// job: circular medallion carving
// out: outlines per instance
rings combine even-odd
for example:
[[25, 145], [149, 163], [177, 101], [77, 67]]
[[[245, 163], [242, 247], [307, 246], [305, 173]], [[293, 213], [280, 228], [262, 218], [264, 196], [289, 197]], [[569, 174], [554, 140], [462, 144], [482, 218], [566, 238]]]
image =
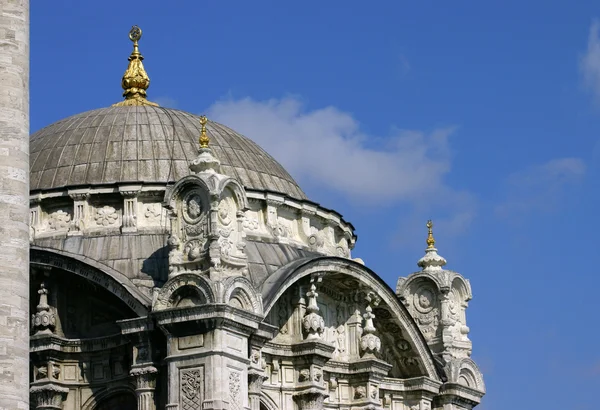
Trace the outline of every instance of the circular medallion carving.
[[415, 298], [414, 303], [415, 308], [421, 313], [427, 313], [431, 312], [434, 308], [436, 304], [436, 300], [435, 295], [429, 286], [424, 286], [419, 288], [414, 297]]
[[202, 215], [202, 200], [199, 194], [194, 192], [190, 192], [185, 198], [183, 202], [183, 215], [186, 222], [191, 223], [198, 223]]
[[224, 199], [220, 204], [218, 210], [218, 217], [221, 224], [225, 226], [229, 226], [232, 222], [233, 220], [231, 216], [232, 212], [231, 211], [231, 207], [229, 201], [226, 200], [228, 199]]

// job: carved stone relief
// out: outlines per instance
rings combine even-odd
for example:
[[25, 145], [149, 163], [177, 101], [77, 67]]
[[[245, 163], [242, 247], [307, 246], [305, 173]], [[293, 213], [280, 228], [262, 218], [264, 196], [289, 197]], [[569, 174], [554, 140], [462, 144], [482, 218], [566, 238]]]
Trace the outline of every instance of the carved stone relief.
[[48, 215], [48, 226], [50, 230], [59, 231], [68, 230], [69, 226], [70, 226], [71, 216], [70, 214], [63, 210], [57, 210]]
[[106, 205], [96, 209], [94, 218], [98, 226], [102, 226], [106, 227], [111, 225], [115, 225], [118, 219], [118, 214], [116, 209], [111, 206]]
[[240, 409], [241, 407], [240, 399], [241, 387], [240, 382], [241, 384], [241, 376], [240, 372], [231, 370], [229, 374], [229, 392], [231, 400], [232, 408], [235, 409]]
[[202, 384], [203, 386], [203, 370], [198, 368], [194, 369], [190, 369], [182, 370], [180, 382], [181, 390], [181, 406], [182, 410], [193, 410], [200, 409], [202, 405], [203, 397]]

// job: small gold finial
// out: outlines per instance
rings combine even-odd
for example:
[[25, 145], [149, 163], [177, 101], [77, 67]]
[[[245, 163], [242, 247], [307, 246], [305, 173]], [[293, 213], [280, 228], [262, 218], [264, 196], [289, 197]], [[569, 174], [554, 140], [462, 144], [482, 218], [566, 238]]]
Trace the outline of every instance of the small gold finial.
[[200, 115], [201, 132], [200, 139], [199, 137], [200, 148], [208, 148], [209, 144], [209, 138], [206, 133], [207, 116], [203, 115], [201, 117]]
[[129, 58], [129, 65], [123, 76], [121, 85], [124, 90], [123, 95], [126, 99], [112, 106], [157, 106], [159, 105], [146, 99], [146, 91], [150, 84], [150, 80], [146, 72], [142, 63], [144, 58], [139, 51], [138, 42], [142, 36], [142, 31], [139, 27], [134, 25], [129, 33], [129, 38], [133, 43], [133, 50]]
[[435, 240], [433, 236], [432, 230], [433, 226], [433, 222], [430, 220], [428, 220], [426, 226], [428, 229], [428, 235], [426, 243], [427, 243], [428, 247], [428, 249], [433, 249], [435, 244]]

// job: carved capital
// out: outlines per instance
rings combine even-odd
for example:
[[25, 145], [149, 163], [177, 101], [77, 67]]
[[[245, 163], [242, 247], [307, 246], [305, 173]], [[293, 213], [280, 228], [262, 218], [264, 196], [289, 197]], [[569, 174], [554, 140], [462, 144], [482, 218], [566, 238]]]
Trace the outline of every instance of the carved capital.
[[63, 387], [50, 383], [47, 384], [31, 386], [30, 391], [31, 397], [36, 410], [42, 410], [61, 409], [63, 408], [62, 404], [69, 392], [68, 388]]
[[136, 390], [155, 390], [156, 375], [158, 371], [154, 366], [144, 366], [142, 367], [137, 367], [133, 368], [130, 372], [131, 377], [135, 378], [136, 384]]
[[296, 402], [300, 410], [319, 410], [323, 409], [324, 398], [328, 398], [329, 394], [323, 391], [316, 389], [312, 388], [312, 389], [307, 390], [294, 394], [293, 398]]
[[256, 395], [260, 394], [264, 381], [268, 378], [263, 372], [259, 372], [251, 369], [248, 373], [248, 392], [251, 396], [252, 394]]

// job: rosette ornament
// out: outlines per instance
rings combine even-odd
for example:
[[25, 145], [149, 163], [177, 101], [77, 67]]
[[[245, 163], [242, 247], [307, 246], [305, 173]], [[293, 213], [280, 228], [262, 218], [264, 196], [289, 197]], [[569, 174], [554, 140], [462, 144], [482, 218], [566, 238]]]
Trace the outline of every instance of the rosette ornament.
[[318, 314], [319, 310], [317, 303], [317, 298], [318, 294], [316, 291], [316, 287], [314, 283], [311, 283], [310, 291], [307, 292], [308, 302], [305, 315], [302, 322], [304, 330], [307, 334], [307, 339], [320, 339], [324, 330], [325, 325], [323, 317]]

